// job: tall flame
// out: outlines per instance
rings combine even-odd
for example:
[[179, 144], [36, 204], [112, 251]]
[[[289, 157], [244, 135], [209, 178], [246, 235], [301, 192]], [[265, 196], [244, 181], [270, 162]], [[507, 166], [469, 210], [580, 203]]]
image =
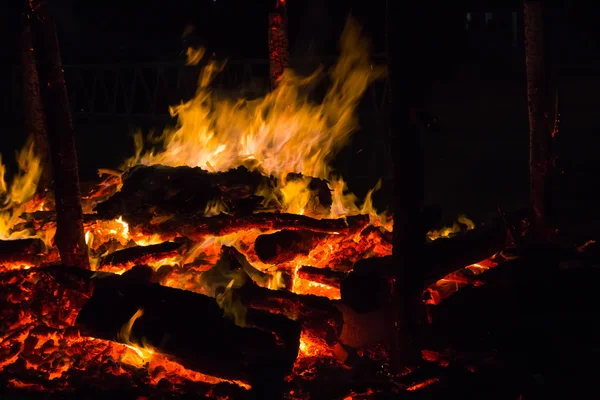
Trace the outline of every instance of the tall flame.
[[[209, 60], [201, 72], [196, 93], [193, 99], [170, 109], [172, 115], [178, 117], [176, 128], [167, 128], [159, 139], [153, 141], [161, 145], [161, 150], [142, 151], [144, 142], [139, 134], [135, 138], [136, 155], [126, 162], [125, 166], [161, 164], [171, 166], [185, 165], [203, 168], [212, 171], [224, 171], [243, 165], [260, 169], [265, 173], [279, 178], [281, 189], [286, 187], [285, 177], [290, 172], [300, 173], [308, 177], [328, 179], [335, 187], [342, 179], [333, 177], [330, 163], [333, 156], [345, 145], [358, 126], [358, 120], [355, 111], [361, 97], [370, 83], [384, 75], [386, 69], [371, 64], [369, 58], [369, 43], [360, 34], [360, 28], [354, 20], [348, 20], [341, 39], [341, 54], [338, 62], [329, 72], [330, 84], [329, 89], [320, 103], [309, 101], [308, 96], [311, 87], [322, 75], [319, 70], [309, 77], [300, 77], [290, 70], [286, 70], [275, 90], [256, 100], [221, 98], [211, 90], [210, 84], [223, 65]], [[302, 214], [309, 197], [300, 185], [303, 181], [296, 181], [284, 192], [288, 206], [284, 211]], [[197, 63], [204, 51], [189, 51], [190, 63]]]

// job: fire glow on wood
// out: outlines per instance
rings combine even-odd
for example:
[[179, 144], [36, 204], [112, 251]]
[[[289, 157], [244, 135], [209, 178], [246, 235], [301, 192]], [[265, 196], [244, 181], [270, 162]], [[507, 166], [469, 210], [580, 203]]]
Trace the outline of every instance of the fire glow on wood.
[[[192, 392], [222, 398], [243, 398], [253, 381], [247, 371], [217, 367], [191, 359], [167, 338], [167, 333], [187, 340], [183, 327], [169, 327], [161, 339], [150, 337], [156, 322], [166, 319], [165, 311], [151, 302], [154, 294], [191, 307], [187, 318], [206, 318], [207, 324], [211, 321], [233, 334], [252, 336], [245, 345], [216, 356], [234, 361], [238, 350], [250, 367], [263, 356], [249, 353], [248, 348], [259, 347], [289, 371], [285, 379], [288, 398], [303, 398], [321, 368], [342, 376], [350, 368], [343, 364], [347, 355], [339, 343], [344, 320], [336, 301], [342, 298], [342, 283], [358, 260], [391, 255], [392, 217], [374, 209], [370, 192], [362, 202], [349, 192], [345, 182], [330, 169], [329, 162], [357, 127], [355, 108], [368, 85], [385, 73], [370, 63], [367, 43], [352, 22], [342, 36], [340, 61], [331, 71], [332, 86], [321, 104], [310, 103], [300, 90], [318, 76], [302, 78], [289, 71], [282, 72], [275, 90], [262, 99], [250, 101], [217, 100], [209, 84], [221, 67], [210, 63], [201, 73], [195, 98], [171, 109], [178, 119], [178, 126], [166, 130], [160, 140], [163, 149], [146, 151], [141, 136], [136, 137], [136, 154], [118, 171], [101, 171], [101, 178], [83, 195], [85, 235], [93, 272], [77, 273], [50, 266], [60, 263], [54, 243], [55, 223], [52, 197], [35, 194], [43, 167], [30, 142], [18, 156], [19, 171], [8, 185], [4, 179], [4, 166], [0, 167], [0, 188], [6, 203], [0, 214], [0, 235], [7, 250], [0, 249], [0, 377], [8, 387], [39, 391], [71, 391], [83, 385], [93, 387], [103, 381], [176, 393]], [[437, 304], [460, 285], [477, 284], [475, 276], [496, 263], [488, 260], [451, 274], [430, 287], [428, 303]], [[431, 241], [474, 227], [471, 221], [462, 216], [455, 226], [429, 233]], [[116, 302], [103, 318], [99, 297]], [[194, 354], [205, 355], [210, 351], [196, 345]], [[115, 310], [132, 308], [122, 319]], [[364, 351], [377, 364], [382, 359]], [[343, 395], [355, 392], [350, 386]], [[217, 317], [206, 316], [215, 309]]]

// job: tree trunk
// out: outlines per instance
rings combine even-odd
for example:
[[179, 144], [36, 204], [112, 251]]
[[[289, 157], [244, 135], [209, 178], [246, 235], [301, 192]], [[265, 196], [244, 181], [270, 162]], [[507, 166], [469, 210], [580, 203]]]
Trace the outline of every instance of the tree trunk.
[[38, 71], [37, 71], [35, 51], [33, 45], [31, 22], [31, 17], [28, 5], [24, 13], [24, 21], [22, 43], [23, 89], [25, 128], [26, 135], [34, 139], [36, 151], [43, 169], [42, 175], [38, 184], [37, 195], [44, 195], [45, 191], [50, 188], [52, 174], [50, 163], [49, 151], [46, 133], [46, 119], [41, 98]]
[[274, 89], [283, 73], [285, 68], [289, 67], [289, 48], [287, 34], [287, 27], [286, 0], [276, 0], [275, 11], [269, 15], [269, 29], [268, 34], [271, 87]]
[[32, 12], [37, 23], [35, 34], [35, 45], [40, 57], [40, 78], [42, 93], [45, 105], [47, 125], [47, 133], [54, 174], [54, 185], [57, 220], [57, 228], [54, 240], [60, 254], [63, 265], [89, 268], [88, 252], [84, 237], [83, 220], [79, 182], [77, 159], [71, 115], [55, 24], [49, 16], [44, 2], [31, 2]]
[[398, 366], [410, 361], [418, 354], [419, 348], [417, 341], [423, 324], [424, 306], [421, 298], [423, 279], [418, 268], [420, 256], [423, 252], [425, 238], [422, 234], [422, 225], [420, 220], [423, 198], [423, 159], [419, 133], [415, 125], [414, 111], [421, 97], [423, 78], [418, 61], [423, 47], [416, 41], [420, 34], [416, 31], [420, 26], [418, 19], [418, 10], [390, 0], [387, 18], [388, 36], [388, 54], [391, 89], [391, 110], [392, 152], [394, 179], [394, 233], [393, 244], [394, 272], [390, 282], [393, 293], [389, 317], [389, 332], [394, 364]]
[[547, 192], [549, 174], [551, 166], [551, 147], [553, 123], [551, 106], [545, 74], [543, 32], [543, 9], [541, 1], [525, 1], [524, 8], [525, 49], [526, 61], [528, 106], [530, 137], [529, 171], [530, 177], [530, 205], [533, 213], [534, 233], [535, 238], [542, 241], [547, 240], [550, 230], [548, 226]]

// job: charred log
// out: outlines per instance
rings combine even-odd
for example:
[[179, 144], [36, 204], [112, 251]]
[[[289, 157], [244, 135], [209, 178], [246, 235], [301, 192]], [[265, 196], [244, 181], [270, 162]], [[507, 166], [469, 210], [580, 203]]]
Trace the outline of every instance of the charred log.
[[4, 240], [0, 241], [0, 265], [21, 263], [29, 265], [35, 265], [39, 257], [46, 249], [44, 242], [39, 239], [21, 239], [19, 240]]
[[258, 229], [263, 231], [270, 230], [307, 230], [326, 233], [339, 232], [366, 226], [369, 222], [369, 215], [361, 215], [337, 219], [323, 219], [319, 220], [301, 215], [278, 213], [260, 213], [242, 217], [219, 215], [210, 218], [198, 214], [190, 215], [178, 215], [162, 223], [156, 224], [148, 224], [137, 227], [142, 233], [149, 234], [157, 233], [168, 236], [176, 236], [180, 234], [194, 240], [201, 239], [208, 235], [221, 236], [244, 230]]
[[185, 166], [177, 167], [158, 166], [136, 166], [125, 173], [122, 178], [123, 186], [120, 191], [104, 202], [96, 206], [95, 210], [101, 215], [111, 219], [121, 215], [132, 221], [147, 222], [155, 215], [169, 215], [177, 213], [188, 213], [206, 209], [211, 202], [220, 201], [222, 207], [229, 211], [243, 214], [252, 211], [262, 199], [253, 196], [259, 186], [264, 185], [268, 187], [273, 185], [272, 181], [258, 172], [251, 172], [243, 166], [226, 172], [210, 173], [199, 168], [193, 168]]
[[[293, 321], [283, 321], [278, 317], [271, 318], [267, 313], [251, 312], [252, 322], [264, 324], [270, 331], [254, 328], [244, 328], [237, 326], [230, 320], [223, 317], [223, 312], [212, 298], [191, 292], [174, 289], [136, 279], [110, 274], [100, 274], [93, 281], [93, 295], [79, 313], [76, 324], [84, 335], [127, 343], [131, 340], [140, 344], [142, 340], [148, 345], [172, 357], [184, 366], [200, 372], [219, 377], [253, 382], [264, 379], [264, 374], [271, 375], [275, 369], [283, 376], [291, 371], [299, 346], [299, 328], [294, 339]], [[140, 308], [144, 312], [132, 325], [129, 339], [121, 335], [122, 329]], [[273, 331], [288, 342], [278, 343]], [[190, 309], [196, 317], [190, 315]]]
[[303, 266], [297, 270], [297, 277], [314, 282], [320, 283], [329, 286], [340, 289], [341, 282], [346, 276], [347, 274], [343, 272], [335, 271], [328, 268], [318, 268], [310, 266]]
[[[123, 186], [120, 191], [104, 202], [96, 206], [95, 210], [104, 218], [111, 219], [121, 216], [134, 223], [148, 223], [153, 216], [193, 213], [208, 210], [215, 205], [218, 210], [211, 210], [216, 213], [221, 211], [238, 216], [248, 215], [259, 210], [264, 198], [255, 195], [259, 189], [273, 192], [276, 196], [276, 180], [261, 173], [257, 170], [251, 171], [244, 167], [240, 167], [224, 172], [211, 173], [201, 169], [184, 166], [174, 167], [156, 165], [154, 166], [137, 166], [129, 170], [122, 176]], [[312, 178], [307, 189], [312, 191], [322, 207], [328, 209], [331, 204], [331, 194], [326, 182]], [[301, 179], [301, 175], [291, 174], [289, 179]]]
[[[254, 250], [261, 261], [272, 264], [282, 264], [293, 260], [298, 257], [306, 256], [319, 246], [326, 244], [332, 245], [334, 250], [328, 257], [330, 268], [348, 270], [354, 262], [368, 254], [376, 255], [388, 252], [391, 248], [391, 232], [387, 232], [382, 228], [370, 225], [366, 227], [360, 224], [349, 226], [345, 231], [332, 231], [328, 234], [305, 230], [294, 231], [284, 230], [258, 236], [254, 245]], [[344, 240], [351, 236], [356, 240]]]
[[[446, 239], [439, 239], [426, 245], [426, 250], [416, 266], [420, 274], [421, 290], [452, 272], [481, 261], [490, 257], [504, 249], [511, 240], [504, 221], [497, 221], [489, 226], [483, 226], [467, 232], [462, 235]], [[356, 263], [352, 272], [340, 284], [342, 300], [357, 311], [366, 312], [374, 310], [382, 306], [386, 302], [389, 291], [386, 277], [393, 265], [391, 257], [385, 257], [362, 260]]]
[[329, 235], [311, 231], [301, 231], [283, 230], [278, 232], [258, 236], [255, 242], [254, 247], [256, 253], [260, 260], [266, 263], [276, 264], [290, 261], [301, 255], [308, 255], [312, 249]]
[[333, 304], [329, 299], [312, 295], [301, 295], [283, 290], [273, 290], [260, 287], [252, 283], [248, 283], [238, 290], [241, 303], [248, 307], [268, 311], [281, 313], [301, 323], [302, 327], [313, 336], [323, 339], [330, 345], [335, 344], [339, 338], [343, 327], [343, 315]]
[[178, 256], [185, 243], [181, 241], [174, 241], [172, 242], [166, 242], [154, 245], [132, 247], [121, 250], [119, 250], [107, 255], [100, 260], [100, 266], [111, 265], [115, 267], [124, 267], [139, 264], [145, 264], [150, 261], [163, 259]]

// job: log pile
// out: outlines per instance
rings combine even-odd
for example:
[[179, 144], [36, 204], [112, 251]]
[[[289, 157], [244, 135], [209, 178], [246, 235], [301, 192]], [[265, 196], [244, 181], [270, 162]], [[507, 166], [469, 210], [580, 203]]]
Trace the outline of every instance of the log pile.
[[76, 323], [83, 335], [110, 340], [123, 341], [120, 332], [138, 310], [143, 309], [143, 315], [132, 324], [131, 335], [139, 344], [143, 342], [164, 354], [169, 355], [188, 368], [214, 376], [251, 382], [264, 378], [265, 374], [273, 377], [274, 371], [279, 371], [281, 377], [291, 372], [299, 347], [300, 328], [293, 321], [255, 310], [251, 313], [253, 327], [238, 327], [230, 320], [223, 317], [223, 312], [214, 299], [200, 294], [170, 288], [126, 276], [104, 274], [93, 280], [94, 289], [92, 296], [79, 313]]
[[[255, 195], [267, 186], [277, 196], [274, 180], [242, 167], [224, 173], [209, 173], [198, 168], [135, 167], [122, 177], [123, 188], [95, 207], [95, 213], [84, 215], [85, 228], [99, 238], [114, 227], [128, 226], [130, 236], [118, 238], [106, 236], [92, 246], [91, 255], [98, 258], [99, 271], [115, 271], [124, 275], [53, 267], [44, 269], [65, 287], [94, 287], [84, 294], [85, 302], [74, 323], [84, 337], [90, 337], [142, 347], [147, 346], [180, 365], [204, 374], [250, 383], [264, 393], [272, 382], [281, 382], [299, 360], [300, 338], [329, 352], [340, 345], [344, 321], [341, 304], [361, 313], [381, 308], [389, 299], [388, 275], [392, 266], [386, 254], [391, 254], [391, 233], [371, 225], [368, 214], [335, 219], [317, 219], [309, 216], [267, 211], [263, 200]], [[504, 220], [452, 238], [428, 243], [420, 268], [425, 288], [443, 276], [486, 258], [502, 249], [507, 241], [507, 224]], [[318, 296], [293, 293], [298, 279], [320, 284], [341, 292], [342, 303]], [[236, 248], [219, 244], [214, 248], [195, 252], [194, 247], [210, 238], [249, 231], [247, 242], [236, 242]], [[326, 209], [331, 206], [331, 193], [325, 181], [313, 179], [307, 186], [317, 202], [310, 207]], [[25, 226], [42, 230], [55, 227], [53, 212], [36, 212], [24, 215]], [[16, 254], [38, 254], [44, 250], [42, 241], [14, 241], [7, 252], [16, 260]], [[90, 204], [112, 193], [119, 180], [113, 177], [86, 198]], [[452, 283], [477, 284], [477, 278], [455, 272]], [[137, 237], [167, 240], [159, 244], [141, 246], [132, 239]], [[327, 264], [297, 266], [298, 261], [327, 259]], [[161, 260], [176, 258], [183, 261], [176, 266], [160, 265]], [[259, 261], [275, 268], [259, 270], [250, 263]], [[290, 174], [287, 182], [303, 180], [302, 176]], [[128, 323], [132, 326], [127, 337], [121, 335]], [[212, 206], [223, 212], [213, 215]], [[4, 252], [0, 241], [0, 262]], [[320, 292], [333, 298], [336, 293]]]

